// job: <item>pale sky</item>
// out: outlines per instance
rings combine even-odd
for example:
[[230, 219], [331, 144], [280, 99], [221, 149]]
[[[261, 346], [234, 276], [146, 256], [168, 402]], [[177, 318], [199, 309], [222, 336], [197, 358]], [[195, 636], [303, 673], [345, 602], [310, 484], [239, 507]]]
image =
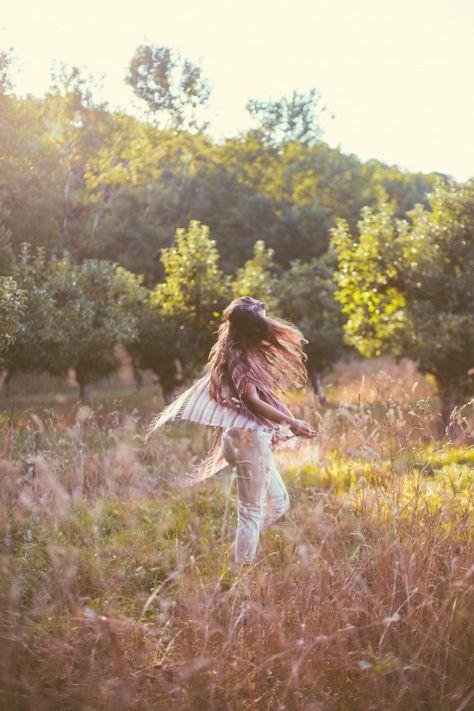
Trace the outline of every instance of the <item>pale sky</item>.
[[111, 105], [133, 110], [132, 90], [123, 83], [127, 65], [136, 47], [144, 41], [172, 47], [201, 67], [212, 88], [211, 107], [211, 133], [218, 139], [252, 125], [244, 108], [248, 98], [274, 99], [316, 87], [335, 118], [325, 115], [323, 140], [363, 159], [375, 158], [411, 171], [441, 171], [463, 182], [474, 175], [474, 3], [470, 0], [198, 0], [84, 0], [72, 2], [65, 0], [4, 0], [0, 15], [0, 46], [13, 48], [18, 64], [14, 79], [18, 93], [42, 94], [48, 85], [51, 63], [56, 60], [85, 66], [93, 75], [106, 75], [102, 95]]

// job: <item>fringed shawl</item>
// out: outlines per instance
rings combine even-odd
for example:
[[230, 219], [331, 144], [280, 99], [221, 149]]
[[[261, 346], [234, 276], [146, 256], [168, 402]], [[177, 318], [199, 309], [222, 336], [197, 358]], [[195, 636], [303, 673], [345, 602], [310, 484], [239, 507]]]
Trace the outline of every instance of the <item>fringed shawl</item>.
[[242, 399], [243, 388], [247, 382], [254, 382], [262, 399], [278, 409], [287, 411], [283, 403], [275, 394], [259, 387], [243, 363], [231, 369], [228, 390], [222, 389], [225, 395], [219, 403], [209, 395], [210, 371], [201, 377], [197, 381], [157, 414], [148, 427], [145, 439], [145, 443], [153, 432], [167, 424], [166, 430], [174, 423], [189, 421], [217, 429], [210, 452], [206, 458], [191, 468], [185, 475], [185, 484], [193, 484], [208, 478], [228, 466], [221, 449], [221, 438], [224, 430], [231, 427], [259, 429], [272, 433], [272, 449], [284, 443], [291, 448], [299, 449], [302, 439], [268, 419], [253, 413]]

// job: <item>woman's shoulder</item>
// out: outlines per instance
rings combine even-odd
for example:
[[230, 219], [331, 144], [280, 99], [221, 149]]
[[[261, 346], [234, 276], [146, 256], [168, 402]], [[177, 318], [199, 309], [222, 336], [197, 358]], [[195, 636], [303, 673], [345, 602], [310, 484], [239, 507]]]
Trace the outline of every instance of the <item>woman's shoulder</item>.
[[253, 372], [248, 362], [240, 359], [235, 359], [228, 367], [228, 374], [231, 381], [239, 394], [240, 394], [245, 385], [252, 384], [258, 387], [260, 382]]

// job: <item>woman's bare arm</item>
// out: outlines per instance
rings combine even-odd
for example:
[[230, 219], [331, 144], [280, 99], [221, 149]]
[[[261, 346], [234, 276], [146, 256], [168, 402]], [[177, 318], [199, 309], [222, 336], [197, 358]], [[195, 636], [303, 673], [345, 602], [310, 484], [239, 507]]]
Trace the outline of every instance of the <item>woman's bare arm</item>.
[[270, 404], [265, 402], [259, 397], [255, 385], [247, 383], [244, 387], [242, 398], [248, 406], [255, 414], [263, 416], [270, 420], [279, 424], [290, 424], [294, 423], [296, 418], [288, 411], [288, 415]]
[[242, 398], [253, 412], [258, 415], [262, 415], [273, 422], [280, 424], [288, 424], [293, 432], [298, 435], [308, 437], [314, 437], [317, 433], [310, 425], [305, 422], [294, 417], [289, 410], [287, 414], [267, 403], [260, 398], [255, 385], [248, 383], [244, 387]]
[[282, 412], [289, 415], [290, 417], [294, 417], [293, 416], [291, 412], [284, 403], [280, 400], [280, 402], [281, 408], [277, 408], [277, 409], [281, 409]]

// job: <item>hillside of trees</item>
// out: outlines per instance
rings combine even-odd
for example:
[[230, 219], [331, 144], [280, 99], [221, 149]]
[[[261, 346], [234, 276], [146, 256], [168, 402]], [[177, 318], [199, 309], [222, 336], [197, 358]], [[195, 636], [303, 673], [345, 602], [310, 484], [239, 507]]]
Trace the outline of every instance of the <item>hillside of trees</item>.
[[117, 365], [115, 347], [122, 343], [131, 354], [136, 372], [148, 367], [158, 375], [166, 399], [172, 398], [179, 374], [190, 378], [204, 363], [223, 307], [236, 294], [251, 293], [300, 326], [308, 338], [307, 350], [310, 379], [324, 403], [320, 376], [350, 349], [365, 356], [386, 353], [413, 358], [423, 372], [434, 374], [443, 399], [445, 417], [471, 389], [474, 363], [473, 284], [474, 236], [474, 181], [461, 185], [443, 174], [412, 174], [374, 160], [364, 162], [327, 145], [321, 135], [321, 98], [316, 89], [274, 101], [249, 100], [247, 107], [255, 126], [221, 142], [213, 140], [201, 115], [210, 98], [210, 89], [200, 69], [169, 48], [145, 45], [137, 48], [125, 79], [144, 106], [143, 119], [117, 111], [96, 98], [96, 82], [84, 69], [57, 64], [52, 73], [50, 88], [43, 97], [16, 96], [12, 82], [12, 54], [5, 50], [0, 57], [0, 279], [1, 359], [10, 379], [18, 371], [39, 370], [61, 375], [73, 366], [84, 398], [88, 384], [114, 371]]

